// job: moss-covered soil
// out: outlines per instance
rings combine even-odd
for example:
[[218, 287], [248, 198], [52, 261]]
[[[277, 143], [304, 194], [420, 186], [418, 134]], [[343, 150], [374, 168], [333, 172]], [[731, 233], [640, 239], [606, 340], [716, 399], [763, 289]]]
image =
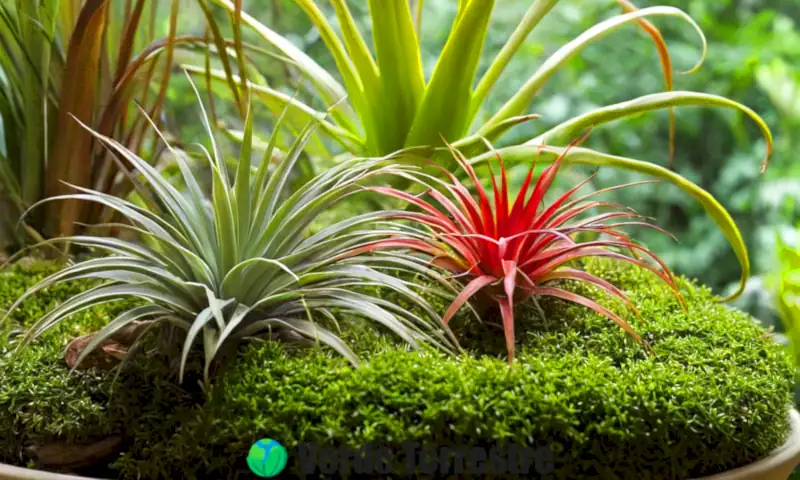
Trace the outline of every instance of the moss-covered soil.
[[[252, 478], [244, 459], [252, 443], [263, 436], [278, 440], [290, 450], [287, 472], [300, 472], [296, 448], [302, 442], [359, 447], [372, 442], [398, 449], [405, 440], [427, 445], [527, 445], [546, 448], [554, 457], [547, 478], [686, 478], [710, 474], [752, 462], [782, 443], [787, 430], [786, 409], [791, 400], [792, 368], [783, 350], [749, 317], [716, 302], [708, 290], [680, 281], [688, 304], [688, 314], [650, 274], [597, 261], [585, 267], [622, 287], [642, 312], [642, 320], [629, 320], [652, 347], [652, 355], [607, 320], [580, 307], [557, 301], [541, 301], [546, 321], [530, 306], [521, 306], [518, 326], [518, 360], [509, 368], [501, 335], [489, 317], [483, 325], [463, 315], [454, 324], [471, 356], [455, 360], [433, 352], [411, 352], [387, 338], [364, 331], [347, 336], [366, 361], [357, 369], [327, 350], [289, 348], [272, 342], [245, 346], [210, 392], [203, 392], [194, 377], [177, 386], [168, 358], [144, 351], [113, 383], [113, 373], [97, 370], [69, 373], [62, 356], [68, 341], [109, 321], [120, 306], [90, 310], [51, 330], [14, 360], [8, 355], [18, 330], [84, 285], [55, 287], [31, 301], [0, 332], [0, 461], [22, 465], [33, 464], [25, 446], [58, 441], [85, 443], [114, 434], [124, 438], [121, 452], [89, 473], [130, 478]], [[0, 309], [54, 267], [46, 265], [18, 266], [0, 274]]]

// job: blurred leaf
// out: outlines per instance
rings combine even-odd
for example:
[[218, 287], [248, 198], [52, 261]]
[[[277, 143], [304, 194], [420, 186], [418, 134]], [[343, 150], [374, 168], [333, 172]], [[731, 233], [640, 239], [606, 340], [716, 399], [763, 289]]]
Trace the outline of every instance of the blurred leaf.
[[[70, 41], [66, 64], [65, 76], [59, 103], [60, 107], [57, 123], [58, 135], [55, 139], [51, 163], [46, 181], [46, 195], [57, 196], [67, 192], [68, 187], [61, 182], [86, 187], [91, 185], [91, 159], [93, 144], [92, 136], [73, 120], [91, 123], [96, 102], [101, 49], [108, 7], [108, 0], [87, 0], [80, 12], [73, 37]], [[74, 223], [80, 219], [83, 203], [76, 201], [69, 201], [59, 204], [54, 204], [48, 212], [49, 224], [44, 230], [51, 235], [61, 234], [70, 235], [74, 228]]]

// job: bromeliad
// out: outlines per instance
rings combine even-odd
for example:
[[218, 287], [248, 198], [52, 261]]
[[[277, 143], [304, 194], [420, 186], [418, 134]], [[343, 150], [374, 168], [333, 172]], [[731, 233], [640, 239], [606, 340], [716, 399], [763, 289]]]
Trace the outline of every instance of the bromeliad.
[[[500, 186], [492, 172], [493, 205], [471, 164], [459, 151], [451, 148], [456, 159], [474, 184], [477, 194], [475, 199], [455, 175], [445, 171], [446, 181], [420, 172], [410, 176], [427, 189], [419, 197], [391, 187], [372, 187], [371, 190], [405, 201], [421, 210], [396, 214], [394, 218], [412, 223], [399, 225], [397, 235], [362, 247], [374, 251], [395, 248], [406, 248], [424, 254], [430, 263], [450, 272], [464, 286], [442, 318], [446, 323], [471, 299], [482, 298], [498, 306], [501, 314], [510, 363], [514, 357], [514, 305], [541, 296], [555, 297], [585, 306], [609, 318], [641, 343], [641, 338], [621, 317], [596, 301], [560, 287], [557, 281], [570, 280], [589, 284], [624, 302], [634, 312], [639, 314], [625, 294], [611, 283], [574, 267], [575, 261], [589, 257], [604, 257], [631, 263], [654, 273], [669, 285], [683, 305], [683, 300], [670, 270], [654, 253], [633, 241], [621, 228], [629, 226], [651, 228], [668, 234], [631, 209], [596, 199], [598, 194], [635, 185], [629, 184], [602, 189], [578, 198], [572, 198], [592, 177], [572, 188], [548, 205], [543, 202], [562, 165], [564, 154], [543, 171], [534, 184], [535, 159], [516, 198], [510, 199], [506, 170], [502, 158], [497, 154], [500, 171]], [[597, 240], [580, 242], [574, 237], [581, 232], [600, 234]], [[584, 216], [586, 212], [608, 209], [588, 217]], [[413, 224], [425, 225], [427, 230], [416, 228]]]

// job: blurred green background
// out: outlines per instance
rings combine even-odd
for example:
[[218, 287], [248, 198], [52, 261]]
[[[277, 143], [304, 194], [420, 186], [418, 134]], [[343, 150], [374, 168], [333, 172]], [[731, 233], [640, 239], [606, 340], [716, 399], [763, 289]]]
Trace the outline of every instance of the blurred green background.
[[[769, 325], [779, 325], [777, 310], [769, 288], [771, 273], [778, 270], [778, 238], [792, 246], [796, 243], [797, 200], [800, 196], [800, 164], [794, 160], [800, 140], [800, 94], [800, 2], [793, 0], [638, 0], [636, 6], [672, 5], [687, 11], [698, 23], [708, 38], [708, 57], [699, 72], [675, 75], [675, 90], [696, 90], [729, 97], [750, 107], [766, 119], [775, 137], [774, 155], [764, 176], [758, 171], [766, 146], [752, 124], [730, 109], [677, 108], [677, 130], [674, 169], [711, 192], [730, 212], [741, 229], [749, 250], [754, 273], [745, 295], [735, 303]], [[656, 51], [648, 36], [632, 25], [594, 44], [561, 70], [529, 110], [542, 115], [535, 125], [522, 125], [504, 138], [504, 143], [519, 142], [558, 122], [594, 108], [663, 90], [664, 85]], [[678, 272], [698, 279], [722, 294], [738, 281], [739, 266], [723, 235], [697, 202], [669, 185], [648, 185], [625, 190], [616, 199], [632, 206], [677, 236], [679, 243], [653, 231], [639, 230], [638, 237]], [[546, 56], [600, 20], [620, 13], [613, 1], [561, 1], [534, 32], [502, 77], [486, 104], [484, 115], [489, 115], [511, 96]], [[666, 111], [617, 122], [593, 131], [587, 145], [600, 151], [669, 164], [668, 117]], [[316, 30], [292, 0], [245, 0], [243, 9], [299, 46], [330, 71], [337, 71]], [[429, 75], [448, 33], [458, 3], [450, 0], [426, 0], [422, 36], [424, 68]], [[184, 142], [203, 138], [193, 94], [184, 78], [176, 78], [170, 92], [172, 124]], [[656, 19], [655, 24], [663, 31], [677, 73], [691, 68], [700, 56], [700, 40], [686, 23]], [[493, 58], [528, 7], [528, 0], [498, 0], [484, 49], [485, 64]], [[278, 62], [262, 56], [258, 71], [272, 79], [272, 85], [292, 85], [291, 73]], [[595, 188], [641, 179], [633, 174], [605, 168], [591, 185]], [[240, 122], [220, 89], [216, 109], [225, 123], [235, 127]], [[365, 1], [348, 1], [365, 34], [369, 27]], [[203, 18], [198, 10], [197, 17], [184, 11], [180, 30], [203, 35], [203, 24], [191, 25], [191, 18]], [[561, 181], [574, 183], [589, 174], [574, 168], [561, 177]], [[258, 44], [260, 40], [248, 29], [244, 30], [245, 40]]]

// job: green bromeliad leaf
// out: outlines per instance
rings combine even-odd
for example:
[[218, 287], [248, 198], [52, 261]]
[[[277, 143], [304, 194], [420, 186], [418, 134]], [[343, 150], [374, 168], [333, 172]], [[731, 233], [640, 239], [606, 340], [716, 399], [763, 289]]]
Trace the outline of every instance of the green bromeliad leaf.
[[651, 7], [620, 15], [601, 22], [588, 29], [576, 38], [559, 49], [547, 59], [519, 90], [482, 128], [485, 129], [507, 118], [522, 114], [544, 85], [566, 62], [576, 56], [586, 47], [607, 35], [626, 25], [635, 23], [647, 17], [661, 16], [676, 17], [685, 21], [691, 25], [699, 35], [702, 46], [701, 58], [695, 68], [701, 64], [706, 54], [706, 41], [702, 31], [690, 16], [678, 8], [670, 7]]
[[385, 154], [402, 148], [407, 142], [415, 120], [423, 115], [421, 104], [427, 91], [423, 74], [421, 54], [417, 47], [418, 43], [408, 2], [404, 0], [370, 0], [369, 5], [373, 28], [373, 43], [375, 47], [379, 77], [379, 88], [371, 100], [372, 117], [378, 134], [377, 150], [375, 154]]
[[436, 65], [406, 142], [406, 146], [430, 145], [440, 143], [442, 137], [450, 141], [459, 140], [467, 131], [472, 121], [469, 117], [472, 95], [472, 89], [491, 12], [494, 5], [494, 0], [471, 0], [466, 8], [460, 13]]
[[576, 136], [584, 129], [642, 113], [667, 108], [679, 106], [713, 106], [738, 110], [752, 119], [762, 134], [767, 144], [767, 150], [761, 166], [762, 172], [766, 169], [773, 145], [772, 135], [766, 123], [759, 115], [749, 108], [739, 103], [723, 97], [715, 95], [695, 92], [679, 91], [673, 91], [648, 95], [625, 102], [602, 107], [566, 121], [541, 134], [526, 143], [530, 145], [561, 143]]

